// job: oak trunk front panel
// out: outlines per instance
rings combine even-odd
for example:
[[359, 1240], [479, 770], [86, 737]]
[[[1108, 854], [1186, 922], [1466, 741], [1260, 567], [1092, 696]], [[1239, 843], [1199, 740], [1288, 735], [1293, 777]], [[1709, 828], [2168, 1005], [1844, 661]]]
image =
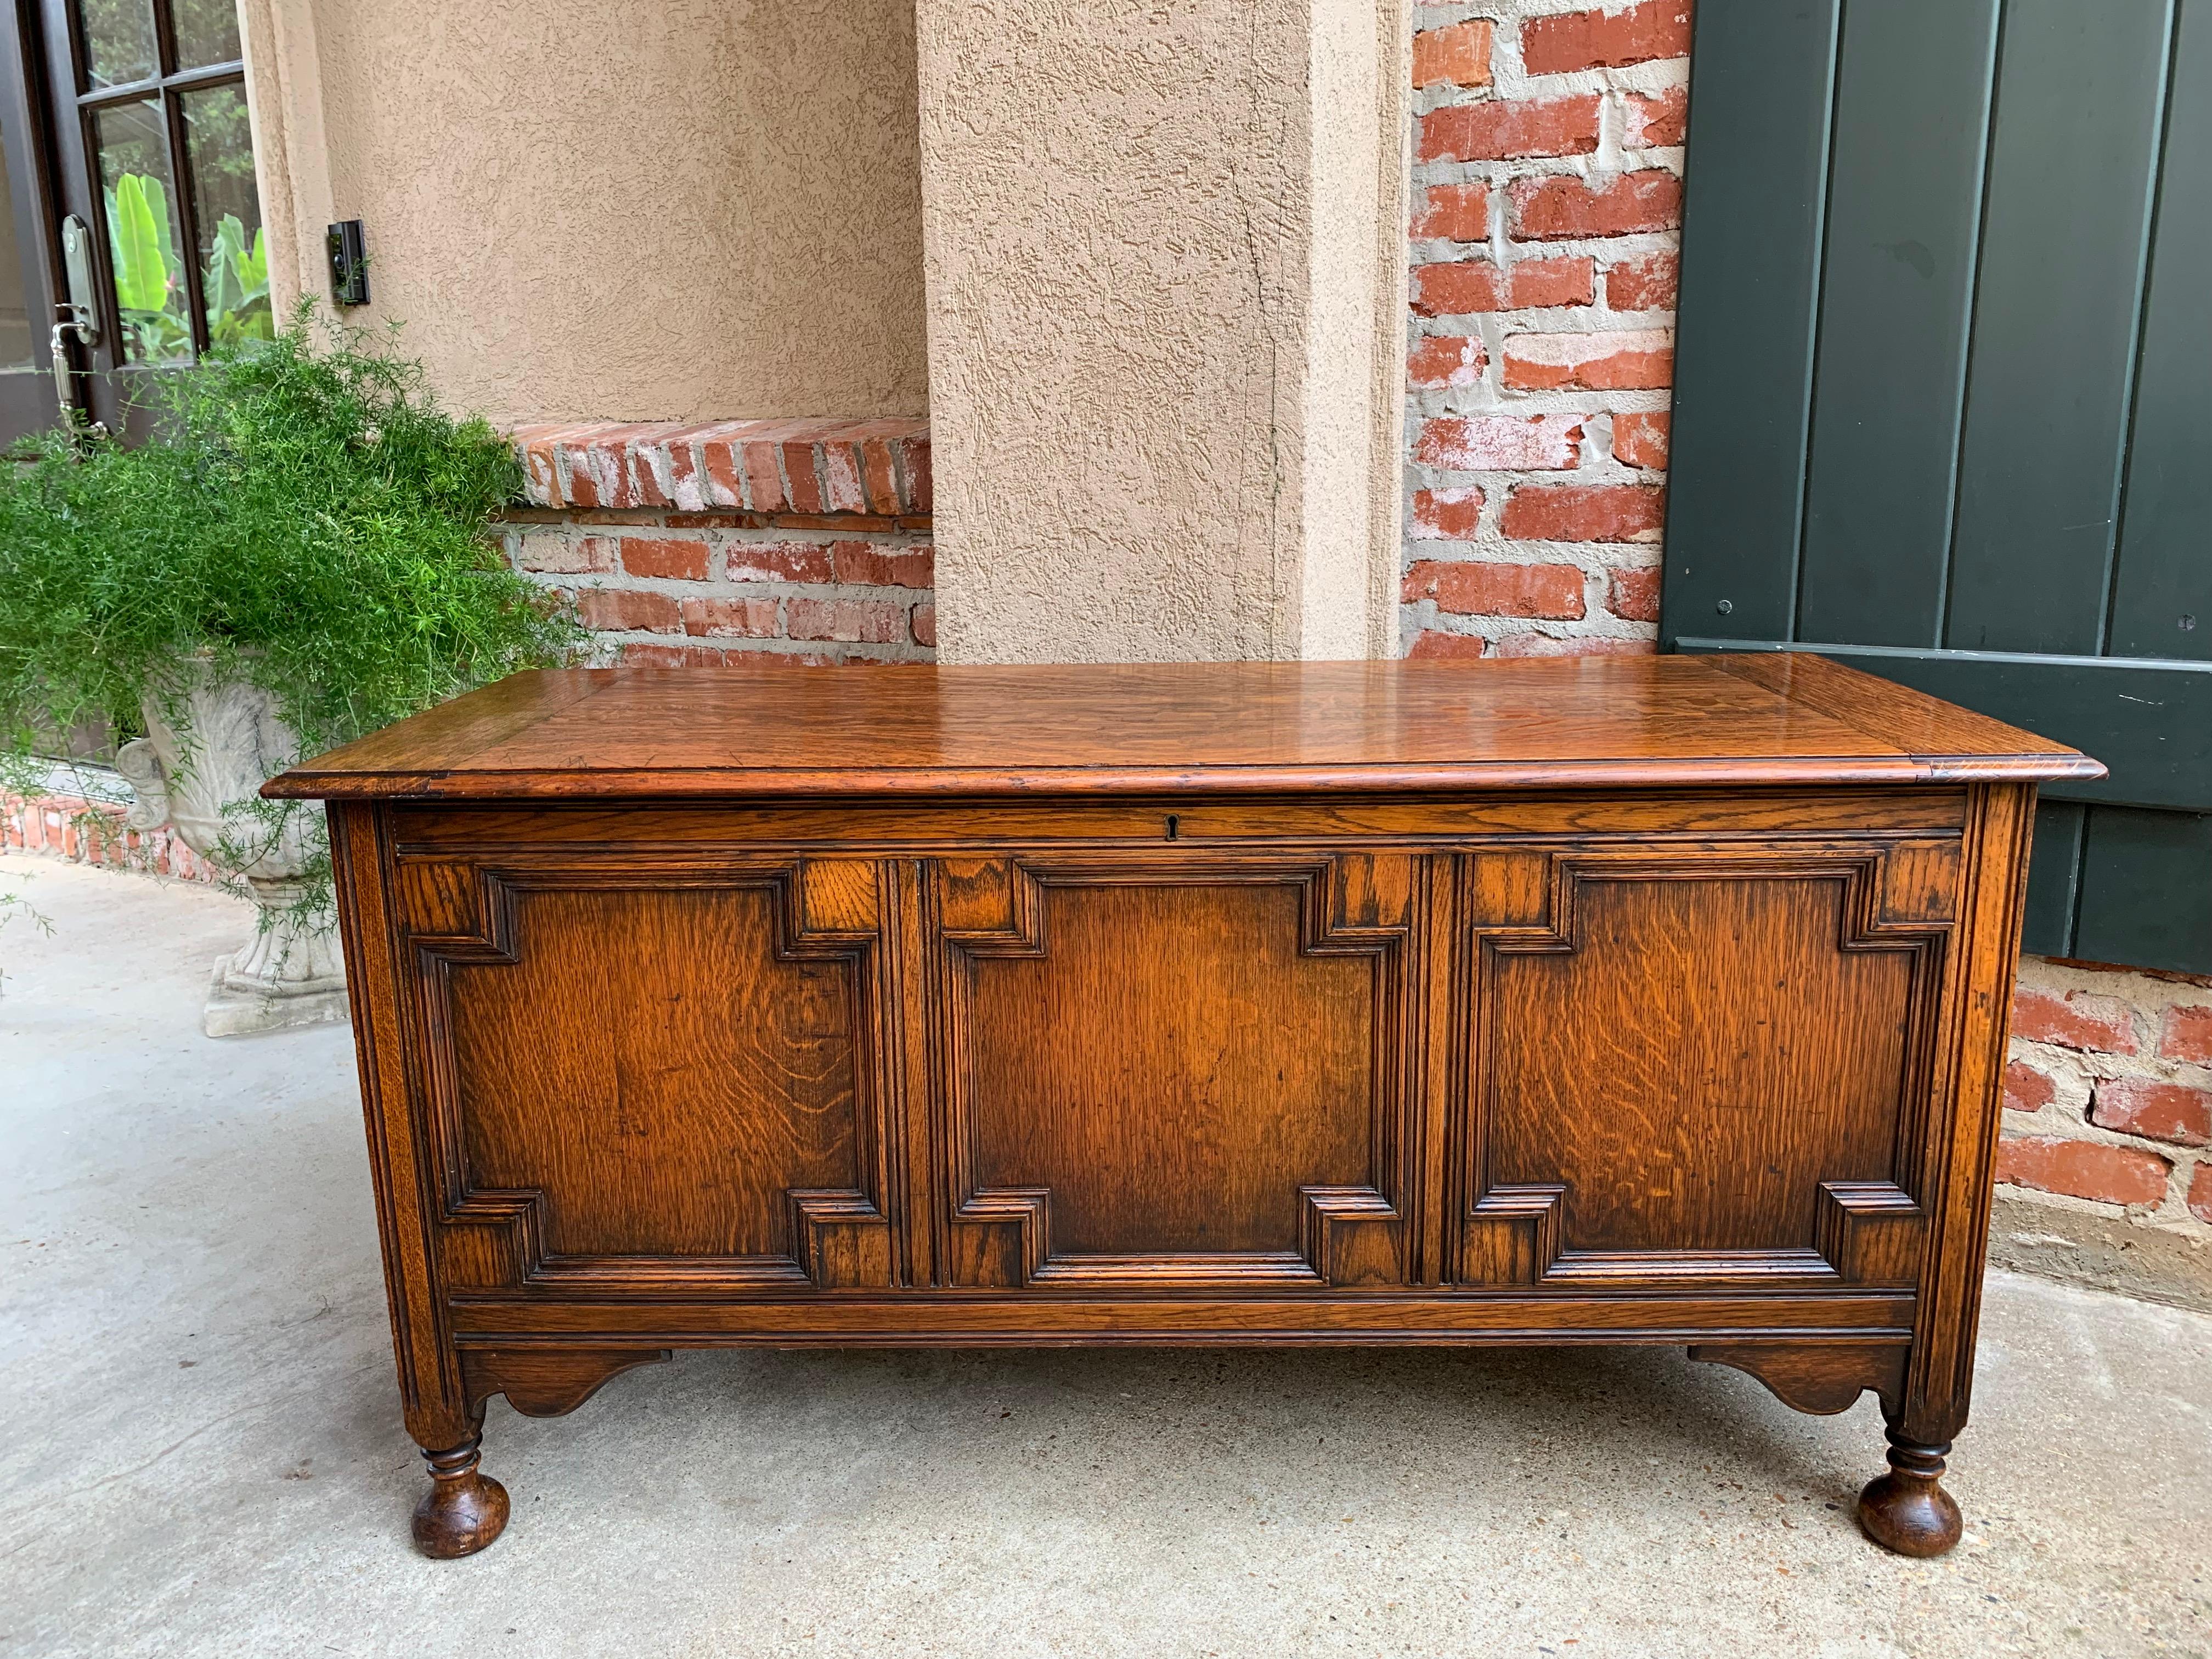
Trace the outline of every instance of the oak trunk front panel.
[[1520, 852], [1472, 860], [1469, 908], [1478, 959], [1471, 1095], [1470, 1192], [1461, 1278], [1470, 1284], [1914, 1285], [1925, 1225], [1904, 1155], [1923, 1131], [1942, 946], [1955, 914], [1960, 845], [1953, 840], [1880, 845], [1720, 844], [1680, 851]]
[[[427, 1148], [445, 1196], [434, 1232], [440, 1282], [467, 1308], [494, 1299], [787, 1304], [793, 1295], [941, 1286], [1049, 1301], [1077, 1294], [1331, 1298], [1340, 1293], [1913, 1290], [1928, 1231], [1917, 1190], [1937, 1069], [1938, 1005], [1964, 862], [1960, 833], [1648, 842], [1455, 839], [1370, 850], [1235, 839], [925, 857], [866, 847], [864, 816], [838, 857], [758, 845], [763, 823], [728, 813], [712, 841], [574, 848], [558, 812], [499, 822], [495, 845], [419, 850], [400, 814], [395, 878]], [[1840, 1327], [1899, 1340], [1893, 1298], [1844, 1310]], [[908, 969], [884, 919], [900, 911], [919, 948]]]
[[[721, 718], [720, 676], [555, 683], [533, 738], [504, 686], [422, 720], [528, 756], [481, 773], [388, 732], [295, 787], [327, 793], [403, 1396], [435, 1483], [416, 1521], [426, 1551], [464, 1554], [497, 1535], [507, 1502], [474, 1450], [489, 1396], [534, 1414], [569, 1410], [618, 1371], [679, 1347], [728, 1344], [1666, 1341], [1750, 1372], [1799, 1409], [1838, 1412], [1872, 1389], [1890, 1425], [1892, 1473], [1868, 1490], [1862, 1518], [1882, 1542], [1924, 1553], [1949, 1546], [1959, 1518], [1936, 1479], [1966, 1410], [2033, 781], [2090, 762], [1840, 670], [1709, 661], [1656, 666], [1578, 665], [1488, 678], [1386, 665], [1328, 665], [1288, 708], [1253, 693], [1251, 752], [1186, 770], [1089, 776], [1042, 769], [970, 797], [911, 754], [962, 742], [945, 671], [889, 715], [900, 758], [854, 772], [849, 795], [690, 784], [648, 747], [630, 800], [583, 772], [535, 799], [531, 769], [622, 745], [630, 682], [660, 715], [687, 696]], [[1559, 736], [1603, 781], [1547, 789], [1512, 752], [1535, 678], [1557, 699], [1612, 687]], [[1430, 763], [1406, 748], [1425, 699], [1490, 743], [1497, 758]], [[1283, 668], [1195, 669], [1148, 696], [1237, 698]], [[1332, 775], [1276, 763], [1285, 745], [1354, 716]], [[1083, 684], [1038, 714], [1121, 733], [1121, 705]], [[1757, 739], [1776, 757], [1730, 760], [1747, 787], [1712, 785], [1707, 750]], [[1959, 751], [1931, 761], [1883, 746], [1876, 726]], [[1391, 747], [1412, 783], [1358, 770], [1370, 746]], [[823, 705], [823, 744], [860, 744], [842, 708]], [[769, 709], [784, 682], [744, 686]]]

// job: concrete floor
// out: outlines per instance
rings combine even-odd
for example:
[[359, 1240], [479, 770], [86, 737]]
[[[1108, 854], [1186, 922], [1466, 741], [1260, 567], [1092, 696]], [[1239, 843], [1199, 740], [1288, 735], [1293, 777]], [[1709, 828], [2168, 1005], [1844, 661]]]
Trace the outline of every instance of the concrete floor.
[[210, 1042], [195, 1026], [210, 963], [249, 925], [241, 906], [207, 891], [13, 857], [0, 875], [52, 919], [51, 937], [15, 920], [1, 930], [0, 1395], [0, 1652], [10, 1656], [568, 1655], [1451, 1656], [2212, 1655], [2212, 1317], [2004, 1274], [1990, 1284], [1975, 1423], [1954, 1465], [1968, 1541], [1944, 1561], [1907, 1563], [1863, 1542], [1849, 1516], [1855, 1489], [1881, 1465], [1872, 1401], [1837, 1419], [1795, 1416], [1745, 1376], [1663, 1350], [1464, 1352], [722, 1353], [629, 1373], [570, 1418], [532, 1422], [493, 1403], [486, 1463], [515, 1497], [507, 1536], [471, 1561], [427, 1563], [405, 1541], [418, 1462], [399, 1425], [350, 1052], [343, 1028]]

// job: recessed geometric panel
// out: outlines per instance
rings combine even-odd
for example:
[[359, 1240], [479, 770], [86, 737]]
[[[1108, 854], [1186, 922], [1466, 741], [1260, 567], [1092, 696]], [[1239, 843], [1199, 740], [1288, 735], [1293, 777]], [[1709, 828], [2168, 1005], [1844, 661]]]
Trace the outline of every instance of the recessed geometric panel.
[[850, 961], [777, 959], [777, 894], [767, 886], [522, 891], [516, 894], [512, 964], [456, 963], [450, 969], [450, 1021], [469, 1187], [543, 1191], [546, 1248], [555, 1256], [796, 1256], [790, 1190], [851, 1188], [856, 1181], [854, 990]]
[[1292, 882], [1048, 886], [1043, 895], [1042, 955], [975, 958], [972, 1007], [965, 1024], [977, 1188], [1049, 1189], [1052, 1256], [1285, 1254], [1301, 1249], [1304, 1186], [1359, 1188], [1372, 1179], [1375, 1127], [1375, 964], [1370, 956], [1302, 954], [1303, 886]]
[[1572, 950], [1498, 951], [1491, 959], [1486, 1182], [1492, 1188], [1562, 1186], [1561, 1248], [1569, 1252], [1784, 1251], [1814, 1249], [1823, 1182], [1888, 1182], [1901, 1115], [1915, 956], [1911, 949], [1844, 949], [1841, 878], [1583, 879], [1574, 888]]

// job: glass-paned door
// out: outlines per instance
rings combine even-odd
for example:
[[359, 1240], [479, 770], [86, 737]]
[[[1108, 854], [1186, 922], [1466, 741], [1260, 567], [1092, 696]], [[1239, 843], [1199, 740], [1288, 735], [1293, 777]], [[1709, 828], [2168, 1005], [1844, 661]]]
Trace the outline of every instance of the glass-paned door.
[[35, 53], [26, 58], [27, 37], [13, 18], [0, 11], [0, 452], [58, 422], [58, 400], [48, 353], [56, 281], [51, 207], [43, 162], [43, 124], [38, 100]]
[[78, 349], [88, 414], [118, 431], [142, 430], [148, 374], [189, 362], [211, 346], [268, 337], [273, 329], [265, 240], [255, 182], [239, 27], [234, 0], [40, 0], [46, 82], [52, 101], [55, 185], [64, 209], [94, 228], [99, 340]]

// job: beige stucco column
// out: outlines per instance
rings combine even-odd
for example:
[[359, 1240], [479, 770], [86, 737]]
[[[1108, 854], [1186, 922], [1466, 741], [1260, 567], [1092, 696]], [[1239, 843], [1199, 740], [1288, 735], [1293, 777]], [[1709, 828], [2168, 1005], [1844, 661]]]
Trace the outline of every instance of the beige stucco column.
[[940, 656], [948, 662], [1336, 658], [1394, 655], [1403, 336], [1406, 11], [1395, 0], [1184, 0], [1168, 7], [1078, 0], [919, 0], [919, 73]]

